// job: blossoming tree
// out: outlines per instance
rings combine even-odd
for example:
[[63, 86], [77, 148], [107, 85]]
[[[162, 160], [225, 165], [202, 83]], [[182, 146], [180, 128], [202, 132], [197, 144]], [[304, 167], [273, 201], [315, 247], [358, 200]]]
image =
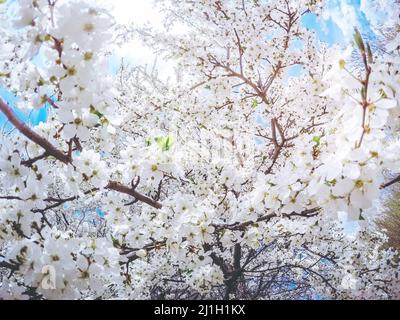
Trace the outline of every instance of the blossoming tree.
[[[191, 299], [214, 298], [288, 299], [307, 298], [394, 298], [399, 296], [399, 267], [395, 262], [396, 252], [384, 248], [385, 237], [375, 229], [374, 218], [381, 191], [400, 180], [400, 141], [398, 136], [400, 107], [399, 45], [396, 37], [385, 49], [373, 51], [356, 29], [353, 46], [346, 50], [328, 47], [300, 22], [304, 13], [320, 14], [324, 9], [324, 2], [279, 0], [231, 1], [204, 0], [196, 1], [159, 1], [167, 19], [163, 34], [151, 29], [120, 29], [108, 11], [90, 0], [18, 0], [11, 15], [9, 6], [2, 4], [1, 23], [0, 83], [19, 98], [18, 107], [27, 110], [48, 105], [48, 120], [34, 127], [22, 122], [8, 103], [0, 99], [0, 110], [15, 129], [2, 136], [0, 151], [0, 298], [86, 299], [103, 298], [180, 298]], [[177, 82], [165, 82], [141, 69], [122, 65], [117, 77], [110, 76], [108, 59], [124, 35], [121, 30], [138, 33], [148, 46], [177, 64]], [[353, 238], [344, 231], [338, 219], [343, 216], [359, 222], [361, 230]], [[184, 25], [187, 32], [179, 34], [168, 32], [177, 24]], [[300, 75], [292, 76], [293, 67], [302, 68]]]

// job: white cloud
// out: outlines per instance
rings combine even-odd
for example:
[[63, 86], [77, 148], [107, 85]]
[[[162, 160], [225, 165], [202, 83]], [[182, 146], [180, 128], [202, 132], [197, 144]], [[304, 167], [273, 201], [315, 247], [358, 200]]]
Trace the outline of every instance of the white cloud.
[[342, 40], [347, 40], [351, 39], [354, 31], [354, 27], [359, 27], [359, 20], [354, 6], [348, 2], [339, 0], [340, 1], [332, 1], [328, 2], [328, 10], [324, 11], [323, 15], [323, 19], [327, 20], [331, 19], [341, 30], [345, 39]]
[[[110, 8], [118, 23], [128, 25], [132, 24], [138, 27], [149, 25], [154, 28], [159, 29], [163, 28], [163, 14], [155, 8], [153, 0], [96, 0]], [[122, 58], [126, 61], [133, 65], [147, 65], [152, 67], [156, 59], [156, 55], [137, 38], [125, 44], [119, 49], [115, 58], [118, 60]], [[160, 77], [165, 79], [174, 75], [174, 63], [161, 61], [158, 56], [157, 62], [158, 62], [157, 66]]]
[[370, 23], [375, 32], [381, 32], [381, 26], [387, 26], [397, 22], [398, 23], [400, 12], [400, 5], [395, 5], [392, 1], [384, 0], [360, 0], [360, 9], [365, 15], [367, 19]]
[[150, 23], [153, 25], [161, 26], [162, 14], [154, 8], [153, 1], [149, 0], [100, 0], [108, 4], [110, 4], [113, 8], [113, 12], [116, 17], [120, 23], [129, 23], [133, 22], [139, 25], [146, 23]]

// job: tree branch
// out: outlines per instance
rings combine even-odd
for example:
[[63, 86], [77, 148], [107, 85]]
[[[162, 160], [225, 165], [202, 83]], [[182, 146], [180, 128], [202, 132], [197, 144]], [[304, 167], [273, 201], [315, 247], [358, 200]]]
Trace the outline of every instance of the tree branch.
[[[45, 150], [45, 154], [54, 157], [60, 161], [66, 164], [72, 164], [72, 158], [70, 154], [65, 154], [61, 151], [56, 148], [47, 140], [36, 133], [18, 118], [10, 106], [0, 99], [0, 111], [2, 111], [11, 123], [26, 137], [30, 140], [39, 145]], [[131, 188], [125, 186], [117, 182], [110, 181], [106, 188], [112, 190], [130, 195], [143, 202], [157, 209], [162, 209], [162, 204], [138, 192]], [[29, 159], [26, 163], [28, 166], [31, 165], [32, 160], [38, 160], [33, 158], [30, 162]], [[74, 142], [80, 147], [79, 139]], [[40, 158], [44, 156], [43, 155], [38, 157]]]
[[133, 189], [114, 181], [110, 181], [106, 187], [108, 189], [112, 190], [132, 196], [140, 201], [145, 203], [157, 209], [161, 209], [162, 208], [162, 204], [156, 201], [149, 197], [137, 192], [137, 191]]
[[382, 185], [381, 185], [380, 189], [384, 189], [396, 183], [400, 182], [400, 175], [390, 181]]
[[61, 151], [56, 148], [48, 141], [39, 135], [30, 128], [18, 118], [12, 108], [7, 104], [0, 98], [0, 111], [2, 111], [10, 122], [26, 137], [30, 140], [42, 147], [49, 155], [54, 157], [60, 161], [66, 164], [71, 163], [71, 158], [69, 157]]

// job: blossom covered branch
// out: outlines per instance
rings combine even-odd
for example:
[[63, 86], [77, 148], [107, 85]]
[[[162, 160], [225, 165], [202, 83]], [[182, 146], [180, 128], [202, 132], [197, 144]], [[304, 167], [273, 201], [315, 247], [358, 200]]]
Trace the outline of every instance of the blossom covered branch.
[[[0, 99], [0, 110], [16, 130], [2, 135], [0, 147], [0, 299], [312, 299], [397, 298], [399, 285], [398, 252], [385, 247], [386, 238], [374, 223], [382, 190], [399, 181], [400, 155], [399, 119], [400, 109], [399, 52], [395, 37], [386, 50], [372, 50], [375, 46], [367, 44], [360, 32], [354, 31], [354, 45], [345, 50], [323, 44], [300, 20], [304, 14], [323, 16], [328, 7], [322, 0], [208, 1], [158, 0], [158, 9], [165, 17], [165, 28], [158, 30], [118, 25], [109, 10], [93, 0], [17, 0], [0, 5], [0, 37], [4, 40], [0, 60], [0, 85], [17, 96], [16, 107], [24, 112], [46, 108], [47, 120], [32, 127], [19, 119], [10, 105]], [[143, 66], [133, 67], [122, 61], [116, 76], [109, 72], [110, 55], [114, 59], [122, 44], [137, 35], [147, 47], [175, 65], [176, 81], [160, 79], [156, 66], [150, 70]], [[353, 238], [343, 226], [343, 220], [355, 222], [358, 226]], [[388, 174], [396, 178], [387, 181]]]

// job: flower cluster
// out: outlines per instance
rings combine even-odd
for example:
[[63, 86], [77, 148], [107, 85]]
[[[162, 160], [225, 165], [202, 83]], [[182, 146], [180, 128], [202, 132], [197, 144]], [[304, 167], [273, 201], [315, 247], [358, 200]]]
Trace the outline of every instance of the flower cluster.
[[[166, 19], [165, 30], [118, 28], [111, 13], [92, 0], [17, 0], [0, 6], [0, 35], [4, 41], [0, 57], [0, 84], [17, 95], [19, 108], [31, 110], [46, 107], [47, 121], [34, 127], [20, 121], [13, 107], [0, 99], [0, 110], [15, 128], [0, 140], [0, 299], [85, 299], [104, 298], [153, 299], [178, 298], [196, 299], [261, 298], [291, 299], [324, 298], [399, 298], [399, 253], [385, 247], [386, 239], [374, 222], [383, 190], [400, 179], [387, 180], [387, 172], [398, 176], [400, 165], [400, 67], [398, 37], [390, 38], [384, 51], [374, 52], [356, 29], [353, 46], [345, 50], [320, 43], [314, 32], [301, 24], [304, 14], [319, 14], [327, 9], [322, 1], [267, 0], [263, 1], [188, 1], [164, 0], [159, 2]], [[177, 81], [159, 80], [155, 69], [150, 73], [143, 67], [131, 68], [122, 63], [116, 79], [109, 74], [108, 58], [119, 38], [121, 29], [129, 36], [139, 35], [148, 46], [177, 64]], [[354, 233], [347, 230], [350, 219], [358, 225]], [[185, 26], [185, 31], [176, 33], [174, 26]]]

